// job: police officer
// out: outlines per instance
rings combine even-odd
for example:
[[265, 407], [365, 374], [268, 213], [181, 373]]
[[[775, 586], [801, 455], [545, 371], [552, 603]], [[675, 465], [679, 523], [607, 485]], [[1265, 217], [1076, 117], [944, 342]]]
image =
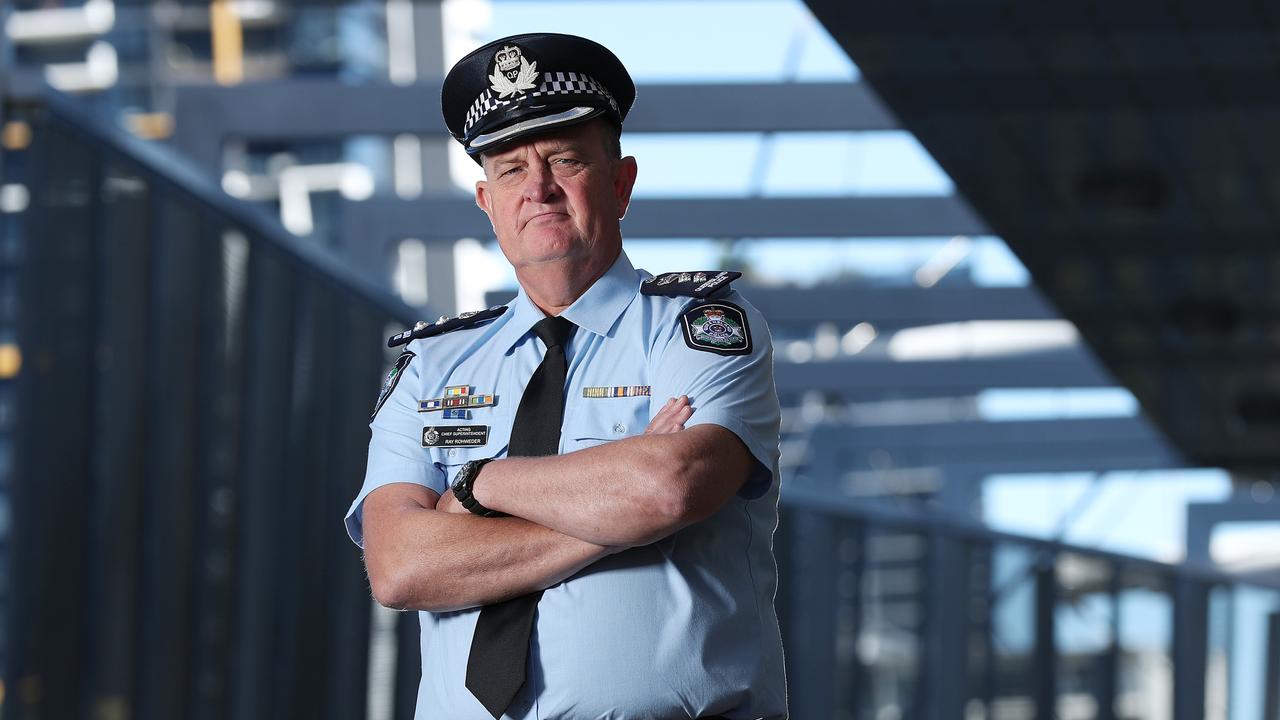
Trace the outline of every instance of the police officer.
[[638, 170], [635, 158], [619, 156], [619, 131], [636, 95], [629, 74], [610, 50], [568, 34], [525, 34], [494, 41], [460, 60], [444, 81], [442, 103], [448, 129], [486, 173], [475, 193], [521, 286], [512, 304], [419, 326], [391, 339], [405, 349], [388, 376], [374, 410], [366, 479], [346, 518], [349, 534], [363, 548], [373, 594], [383, 606], [420, 611], [422, 670], [416, 718], [785, 718], [782, 650], [773, 602], [777, 582], [771, 539], [777, 522], [779, 409], [772, 377], [772, 350], [764, 319], [730, 285], [737, 272], [691, 271], [654, 277], [632, 266], [622, 248], [620, 227]]

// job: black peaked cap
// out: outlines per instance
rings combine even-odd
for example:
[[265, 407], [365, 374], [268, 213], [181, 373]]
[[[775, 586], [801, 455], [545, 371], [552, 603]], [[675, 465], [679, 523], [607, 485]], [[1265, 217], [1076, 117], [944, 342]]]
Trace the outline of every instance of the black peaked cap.
[[455, 64], [444, 80], [441, 100], [443, 115], [450, 133], [478, 163], [481, 152], [495, 150], [521, 137], [604, 116], [620, 127], [635, 99], [635, 85], [621, 61], [604, 46], [582, 37], [553, 33], [530, 33], [501, 38], [476, 49]]

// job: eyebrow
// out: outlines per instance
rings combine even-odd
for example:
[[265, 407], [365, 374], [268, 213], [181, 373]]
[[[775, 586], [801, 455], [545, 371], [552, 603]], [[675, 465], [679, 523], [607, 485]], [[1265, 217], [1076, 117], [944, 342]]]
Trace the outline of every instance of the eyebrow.
[[515, 165], [524, 164], [524, 158], [511, 156], [513, 157], [500, 158], [496, 158], [491, 162], [491, 166], [494, 171]]
[[563, 140], [550, 143], [546, 154], [553, 154], [567, 152], [581, 152], [587, 147], [586, 143]]
[[[555, 139], [547, 139], [546, 155], [568, 152], [580, 152], [585, 144], [574, 140], [553, 138]], [[524, 164], [527, 160], [527, 155], [514, 155], [506, 157], [495, 157], [492, 161], [492, 167], [496, 170], [501, 167]]]

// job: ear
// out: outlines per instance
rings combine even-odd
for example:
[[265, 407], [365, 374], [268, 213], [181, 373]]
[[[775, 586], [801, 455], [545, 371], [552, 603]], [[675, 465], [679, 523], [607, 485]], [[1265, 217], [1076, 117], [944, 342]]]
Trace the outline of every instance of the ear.
[[487, 181], [477, 181], [475, 188], [475, 201], [477, 205], [487, 216], [490, 222], [491, 227], [496, 234], [497, 230], [492, 210], [493, 197], [488, 188]]
[[624, 218], [628, 209], [638, 170], [636, 159], [631, 155], [618, 160], [615, 164], [613, 183], [616, 199], [618, 203], [618, 219]]

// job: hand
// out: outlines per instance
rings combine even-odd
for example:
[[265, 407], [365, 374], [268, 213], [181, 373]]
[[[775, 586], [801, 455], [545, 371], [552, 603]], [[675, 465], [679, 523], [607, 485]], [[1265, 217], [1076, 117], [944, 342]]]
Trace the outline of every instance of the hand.
[[693, 410], [686, 395], [682, 395], [677, 398], [670, 398], [650, 422], [644, 431], [645, 434], [663, 434], [679, 432], [684, 429], [684, 423], [691, 417]]
[[438, 511], [456, 514], [471, 514], [468, 510], [461, 505], [454, 494], [451, 489], [446, 489], [443, 495], [438, 499], [435, 509]]

